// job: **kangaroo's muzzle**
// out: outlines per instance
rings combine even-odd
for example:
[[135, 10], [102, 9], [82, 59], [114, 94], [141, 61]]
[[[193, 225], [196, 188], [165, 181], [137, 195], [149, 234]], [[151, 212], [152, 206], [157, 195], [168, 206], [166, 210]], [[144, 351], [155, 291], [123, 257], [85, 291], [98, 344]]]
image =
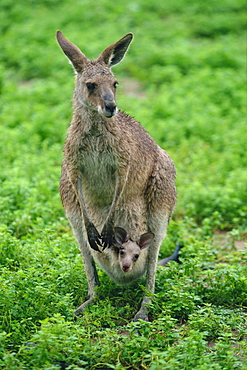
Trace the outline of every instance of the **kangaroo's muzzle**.
[[115, 102], [109, 102], [105, 104], [104, 111], [104, 115], [108, 118], [110, 118], [116, 114], [117, 107], [116, 106]]

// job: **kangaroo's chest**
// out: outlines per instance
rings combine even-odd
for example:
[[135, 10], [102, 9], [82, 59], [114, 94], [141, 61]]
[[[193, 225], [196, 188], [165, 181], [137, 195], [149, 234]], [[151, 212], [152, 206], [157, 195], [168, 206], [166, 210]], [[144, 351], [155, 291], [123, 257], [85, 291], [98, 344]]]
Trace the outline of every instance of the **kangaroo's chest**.
[[86, 136], [80, 145], [79, 152], [80, 171], [82, 175], [82, 187], [85, 195], [93, 204], [100, 206], [109, 205], [112, 201], [116, 182], [117, 160], [111, 146], [101, 135], [88, 138]]

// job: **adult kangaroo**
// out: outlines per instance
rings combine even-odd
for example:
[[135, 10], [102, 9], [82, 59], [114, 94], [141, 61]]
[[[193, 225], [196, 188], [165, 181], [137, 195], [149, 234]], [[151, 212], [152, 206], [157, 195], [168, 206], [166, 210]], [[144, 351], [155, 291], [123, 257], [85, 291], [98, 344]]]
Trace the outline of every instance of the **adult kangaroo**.
[[[112, 277], [111, 270], [115, 268], [122, 272], [117, 284], [126, 284], [138, 278], [146, 273], [146, 286], [148, 291], [154, 292], [155, 278], [159, 249], [163, 239], [176, 202], [176, 190], [174, 182], [176, 174], [174, 164], [166, 152], [158, 146], [141, 125], [133, 118], [117, 109], [116, 102], [116, 88], [118, 83], [110, 68], [122, 60], [134, 35], [129, 33], [103, 51], [96, 60], [91, 61], [58, 30], [57, 39], [60, 46], [73, 65], [76, 75], [73, 99], [73, 117], [69, 128], [64, 150], [60, 188], [62, 202], [81, 251], [88, 283], [88, 291], [89, 299], [77, 309], [76, 313], [82, 312], [96, 297], [95, 288], [99, 282], [94, 260]], [[114, 245], [116, 241], [114, 230], [115, 226], [125, 230], [129, 239], [135, 242], [145, 233], [152, 234], [145, 252], [145, 258], [130, 271], [123, 272], [114, 258]], [[135, 321], [139, 319], [148, 320], [148, 305], [151, 299], [144, 295], [140, 309], [134, 317]]]

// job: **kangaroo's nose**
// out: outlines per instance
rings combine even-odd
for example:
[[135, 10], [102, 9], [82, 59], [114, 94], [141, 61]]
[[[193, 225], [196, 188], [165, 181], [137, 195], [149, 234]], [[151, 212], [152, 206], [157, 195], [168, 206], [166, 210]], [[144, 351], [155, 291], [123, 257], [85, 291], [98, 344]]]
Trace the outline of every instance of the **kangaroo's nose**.
[[115, 114], [116, 110], [116, 106], [115, 102], [109, 102], [105, 104], [105, 109], [106, 117], [111, 117]]

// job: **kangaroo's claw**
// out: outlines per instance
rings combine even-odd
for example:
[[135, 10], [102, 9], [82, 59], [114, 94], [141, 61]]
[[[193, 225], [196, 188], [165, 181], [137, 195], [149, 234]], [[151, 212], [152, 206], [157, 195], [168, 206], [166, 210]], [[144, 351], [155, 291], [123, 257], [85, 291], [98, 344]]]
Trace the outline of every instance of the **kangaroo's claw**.
[[114, 232], [112, 223], [107, 223], [104, 227], [101, 234], [101, 238], [102, 242], [103, 250], [108, 247], [109, 247], [113, 246], [114, 242]]
[[102, 251], [98, 248], [101, 247], [102, 247], [101, 237], [97, 230], [93, 224], [89, 224], [87, 228], [88, 242], [89, 240], [90, 247], [96, 251], [100, 252]]

